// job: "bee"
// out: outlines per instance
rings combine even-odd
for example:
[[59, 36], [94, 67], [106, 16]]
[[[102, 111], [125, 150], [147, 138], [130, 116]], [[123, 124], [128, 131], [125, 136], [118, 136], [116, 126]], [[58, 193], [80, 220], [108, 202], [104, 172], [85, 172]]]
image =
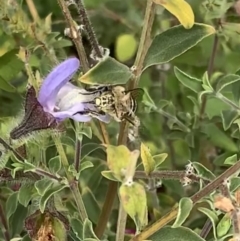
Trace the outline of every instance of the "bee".
[[93, 102], [98, 110], [102, 112], [106, 113], [113, 117], [117, 122], [123, 122], [121, 121], [126, 120], [129, 122], [133, 125], [137, 125], [139, 123], [136, 120], [135, 112], [137, 111], [137, 101], [138, 97], [142, 97], [143, 93], [144, 93], [143, 89], [139, 88], [137, 88], [130, 90], [126, 90], [124, 87], [120, 86], [110, 86], [98, 96], [94, 98]]

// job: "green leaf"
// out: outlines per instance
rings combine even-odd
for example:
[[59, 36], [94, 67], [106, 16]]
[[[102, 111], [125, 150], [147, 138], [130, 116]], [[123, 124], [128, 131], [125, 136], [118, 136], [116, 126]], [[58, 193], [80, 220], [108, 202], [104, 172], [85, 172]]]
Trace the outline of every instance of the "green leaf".
[[102, 171], [101, 174], [106, 178], [112, 181], [118, 181], [118, 180], [114, 175], [112, 171]]
[[55, 239], [60, 241], [61, 240], [67, 240], [67, 232], [66, 228], [65, 228], [63, 223], [57, 218], [54, 217], [52, 223], [53, 221], [53, 227], [54, 235]]
[[110, 57], [106, 57], [105, 59], [101, 61], [95, 66], [91, 69], [85, 74], [79, 78], [79, 81], [86, 84], [124, 84], [131, 78], [132, 74], [131, 70], [125, 65], [122, 64]]
[[19, 202], [20, 203], [25, 207], [27, 207], [28, 206], [30, 201], [33, 197], [34, 192], [35, 194], [35, 190], [34, 186], [27, 184], [25, 184], [20, 187], [19, 192], [18, 198]]
[[81, 162], [80, 165], [80, 173], [86, 169], [93, 167], [94, 167], [93, 163], [89, 161], [84, 161], [86, 162]]
[[53, 183], [53, 180], [45, 178], [44, 178], [40, 180], [35, 183], [35, 185], [34, 185], [37, 191], [40, 196], [43, 196], [48, 189], [50, 188]]
[[230, 192], [233, 192], [237, 190], [240, 186], [240, 177], [232, 177], [230, 180], [230, 189], [229, 187]]
[[92, 139], [92, 128], [89, 126], [83, 125], [82, 128], [81, 127], [77, 134], [79, 139], [81, 140], [82, 139], [82, 135], [84, 135], [90, 139]]
[[82, 192], [82, 198], [85, 205], [86, 210], [89, 218], [94, 224], [97, 224], [101, 210], [97, 201], [91, 190], [87, 187], [85, 187]]
[[224, 162], [225, 165], [233, 165], [238, 161], [237, 154], [235, 154], [227, 158], [226, 159]]
[[8, 82], [13, 79], [18, 75], [18, 73], [24, 69], [24, 64], [17, 56], [17, 55], [19, 51], [18, 49], [14, 49], [6, 53], [0, 57], [0, 70], [1, 68], [0, 77], [1, 77], [7, 82]]
[[209, 137], [211, 142], [217, 146], [234, 153], [238, 152], [238, 148], [237, 146], [231, 138], [229, 138], [227, 134], [219, 129], [215, 124], [211, 123], [212, 124], [207, 124], [203, 126], [203, 132]]
[[117, 37], [115, 49], [116, 57], [119, 61], [124, 62], [130, 60], [134, 55], [137, 49], [137, 42], [133, 34], [123, 34]]
[[189, 215], [193, 207], [193, 203], [191, 199], [187, 197], [181, 198], [179, 205], [177, 217], [173, 225], [171, 226], [174, 228], [181, 226], [185, 221]]
[[16, 88], [5, 80], [5, 79], [0, 76], [0, 89], [1, 89], [8, 92], [15, 92], [16, 90]]
[[198, 100], [200, 104], [202, 103], [202, 99], [204, 95], [210, 94], [213, 92], [210, 90], [204, 90], [206, 91], [201, 91], [198, 95]]
[[147, 198], [145, 188], [140, 184], [135, 182], [131, 185], [128, 185], [122, 184], [119, 190], [119, 193], [120, 199], [124, 209], [130, 217], [134, 220], [137, 230], [140, 231], [146, 224], [147, 226]]
[[[105, 148], [101, 145], [94, 143], [88, 143], [82, 146], [82, 155], [81, 162], [92, 153], [96, 150], [99, 149], [103, 149]], [[97, 152], [96, 151], [96, 156], [98, 156], [97, 154], [99, 153]]]
[[231, 217], [227, 212], [219, 222], [217, 226], [217, 235], [219, 238], [225, 235], [226, 235], [229, 230], [231, 226]]
[[213, 91], [214, 90], [211, 84], [209, 79], [208, 72], [206, 71], [203, 76], [202, 81], [203, 82], [202, 87], [207, 91]]
[[60, 171], [61, 167], [61, 163], [60, 156], [56, 156], [52, 158], [49, 160], [49, 164], [48, 162], [50, 172], [56, 174]]
[[45, 209], [45, 207], [47, 203], [47, 202], [51, 196], [59, 192], [65, 188], [69, 186], [65, 185], [57, 184], [52, 184], [52, 185], [44, 194], [41, 198], [40, 200], [39, 207], [40, 211], [43, 213]]
[[202, 208], [198, 208], [199, 211], [203, 213], [209, 218], [212, 223], [213, 229], [213, 233], [216, 240], [217, 240], [216, 235], [216, 225], [218, 221], [218, 216], [215, 214], [216, 213], [206, 208], [200, 207]]
[[162, 228], [155, 233], [156, 234], [151, 235], [148, 239], [154, 241], [161, 241], [159, 240], [168, 241], [205, 241], [204, 239], [200, 237], [200, 236], [190, 229], [185, 227], [182, 227], [172, 228], [168, 226], [167, 226], [163, 228]]
[[143, 143], [141, 143], [141, 157], [144, 168], [145, 171], [148, 176], [155, 168], [155, 162], [152, 156], [148, 147]]
[[9, 227], [11, 227], [11, 233], [12, 237], [17, 236], [23, 231], [24, 224], [24, 220], [26, 219], [28, 211], [28, 208], [25, 207], [20, 204], [19, 204], [14, 212], [11, 216], [9, 220], [8, 218]]
[[231, 126], [233, 123], [239, 116], [238, 112], [234, 110], [223, 110], [221, 113], [222, 123], [223, 121], [223, 126], [224, 130], [228, 130]]
[[13, 215], [11, 214], [14, 214], [17, 208], [18, 200], [18, 192], [15, 192], [9, 196], [6, 202], [6, 213], [7, 219], [9, 222], [9, 218]]
[[200, 163], [198, 162], [192, 162], [192, 164], [196, 170], [199, 176], [209, 180], [211, 180], [215, 179], [215, 175], [208, 169]]
[[75, 234], [79, 240], [83, 240], [83, 223], [79, 220], [75, 218], [71, 218], [70, 223], [71, 227], [73, 230]]
[[186, 87], [190, 89], [196, 93], [200, 93], [198, 92], [202, 91], [202, 81], [196, 78], [190, 76], [178, 68], [176, 67], [174, 67], [174, 71], [175, 75], [180, 82]]
[[194, 23], [194, 15], [193, 11], [191, 7], [186, 1], [182, 0], [170, 0], [166, 1], [158, 0], [153, 0], [156, 4], [160, 4], [176, 17], [180, 22], [186, 29], [192, 28], [192, 27]]
[[196, 45], [206, 37], [215, 33], [215, 29], [212, 26], [203, 24], [195, 23], [192, 28], [187, 30], [181, 25], [176, 26], [171, 28], [160, 34], [155, 37], [147, 53], [144, 64], [144, 69], [150, 66], [165, 63], [170, 61], [188, 50]]
[[116, 178], [120, 181], [124, 178], [123, 170], [126, 170], [128, 166], [131, 161], [131, 153], [127, 147], [123, 145], [117, 146], [107, 145], [106, 154], [107, 152], [107, 161], [109, 169], [111, 170], [115, 177]]
[[154, 155], [153, 158], [155, 162], [155, 167], [158, 168], [165, 160], [168, 156], [168, 154], [166, 153], [161, 153], [163, 154]]
[[240, 80], [240, 76], [238, 75], [232, 74], [228, 74], [230, 75], [226, 75], [221, 78], [218, 83], [216, 89], [217, 92], [219, 92], [225, 88], [227, 86], [236, 82]]
[[83, 226], [83, 240], [87, 239], [88, 238], [93, 238], [97, 240], [99, 240], [95, 234], [93, 230], [92, 224], [90, 220], [89, 219], [85, 219]]
[[144, 93], [142, 101], [142, 103], [151, 109], [155, 109], [157, 108], [154, 102], [150, 96], [147, 89], [145, 87], [144, 89]]

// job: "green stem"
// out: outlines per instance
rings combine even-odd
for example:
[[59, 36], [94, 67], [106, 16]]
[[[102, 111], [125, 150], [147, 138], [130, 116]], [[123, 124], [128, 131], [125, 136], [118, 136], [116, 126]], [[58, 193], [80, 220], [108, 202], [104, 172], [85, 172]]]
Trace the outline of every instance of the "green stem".
[[[150, 36], [154, 19], [156, 6], [153, 2], [152, 0], [148, 0], [146, 8], [145, 13], [141, 35], [136, 58], [134, 64], [134, 68], [133, 73], [134, 75], [130, 82], [129, 81], [128, 89], [132, 89], [136, 87], [138, 85], [139, 79], [141, 75], [143, 64], [145, 57], [151, 42], [151, 36]], [[128, 129], [128, 125], [126, 122], [122, 122], [120, 126], [119, 139], [119, 143], [126, 143], [127, 139]]]
[[151, 36], [150, 36], [154, 19], [156, 6], [155, 5], [152, 0], [148, 0], [147, 3], [144, 20], [144, 24], [142, 30], [140, 41], [138, 49], [136, 58], [134, 64], [135, 68], [134, 73], [135, 76], [133, 80], [134, 81], [134, 85], [137, 85], [138, 82], [141, 74], [144, 60], [149, 47], [151, 42]]
[[61, 161], [62, 163], [67, 176], [70, 187], [70, 191], [71, 190], [75, 200], [78, 210], [80, 217], [82, 220], [83, 221], [88, 217], [87, 214], [78, 186], [77, 182], [76, 182], [72, 176], [68, 171], [69, 164], [60, 139], [59, 137], [53, 137], [56, 147], [61, 158]]
[[116, 241], [124, 241], [125, 231], [126, 228], [127, 214], [124, 209], [122, 204], [120, 202], [120, 205], [118, 215], [117, 231], [116, 236]]
[[78, 183], [79, 182], [74, 181], [70, 186], [70, 190], [71, 190], [75, 200], [78, 210], [79, 213], [82, 220], [83, 223], [88, 217], [85, 207], [82, 197], [79, 190]]
[[65, 1], [63, 0], [57, 0], [61, 8], [67, 23], [70, 30], [70, 36], [72, 39], [75, 45], [78, 55], [79, 56], [83, 72], [84, 73], [88, 71], [89, 70], [89, 66], [85, 50], [83, 46], [81, 33], [80, 32], [77, 28], [75, 23], [72, 17]]

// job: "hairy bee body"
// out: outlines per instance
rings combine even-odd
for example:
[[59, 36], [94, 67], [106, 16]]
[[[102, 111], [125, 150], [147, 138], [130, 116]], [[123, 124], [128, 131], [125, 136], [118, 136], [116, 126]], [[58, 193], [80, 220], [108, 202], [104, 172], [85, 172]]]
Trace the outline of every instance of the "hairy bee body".
[[126, 91], [124, 87], [120, 86], [111, 86], [99, 96], [94, 99], [95, 104], [98, 109], [112, 116], [116, 121], [120, 122], [124, 120], [125, 119], [132, 123], [134, 125], [135, 125], [134, 121], [135, 113], [137, 109], [137, 105], [136, 96], [132, 94], [134, 93], [138, 93], [142, 94], [143, 89], [135, 89], [128, 91]]

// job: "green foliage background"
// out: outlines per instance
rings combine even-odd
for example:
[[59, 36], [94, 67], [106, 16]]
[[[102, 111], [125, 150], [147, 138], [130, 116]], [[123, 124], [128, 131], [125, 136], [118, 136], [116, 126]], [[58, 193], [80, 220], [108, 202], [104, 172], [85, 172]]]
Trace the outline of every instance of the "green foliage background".
[[[217, 28], [217, 49], [213, 49], [216, 38], [214, 34], [204, 39], [194, 47], [167, 63], [156, 64], [144, 70], [139, 81], [139, 86], [144, 88], [158, 108], [146, 108], [147, 99], [139, 104], [138, 115], [141, 121], [140, 138], [150, 149], [152, 156], [166, 152], [168, 156], [159, 169], [163, 170], [183, 170], [188, 161], [200, 163], [217, 176], [229, 167], [223, 164], [226, 158], [235, 155], [232, 164], [239, 158], [239, 94], [240, 86], [239, 77], [240, 58], [239, 17], [234, 1], [226, 0], [213, 1], [209, 0], [202, 1], [188, 0], [195, 14], [195, 22], [207, 24]], [[62, 60], [67, 56], [78, 55], [70, 38], [64, 36], [66, 22], [57, 1], [33, 0], [38, 15], [28, 3], [33, 1], [0, 0], [0, 134], [5, 138], [21, 119], [28, 76], [24, 65], [22, 48], [28, 49], [31, 53], [29, 63], [38, 82], [52, 70], [55, 59]], [[67, 234], [69, 240], [83, 240], [80, 236], [82, 224], [77, 213], [77, 209], [70, 192], [65, 186], [47, 186], [48, 180], [38, 181], [41, 199], [36, 199], [36, 182], [30, 177], [16, 176], [11, 182], [2, 174], [0, 178], [0, 214], [6, 217], [9, 236], [6, 236], [4, 224], [0, 222], [0, 241], [24, 236], [23, 240], [29, 240], [23, 223], [27, 216], [34, 213], [39, 207], [44, 210], [46, 204], [44, 198], [49, 199], [48, 208], [65, 214], [68, 218], [71, 229]], [[110, 56], [129, 67], [133, 65], [140, 39], [146, 5], [146, 1], [138, 0], [86, 0], [85, 5], [100, 45], [110, 50]], [[100, 145], [98, 123], [94, 120], [91, 124], [87, 124], [76, 134], [72, 122], [66, 121], [67, 132], [60, 138], [71, 166], [74, 162], [75, 144], [75, 135], [83, 136], [81, 152], [83, 164], [79, 184], [85, 206], [91, 223], [85, 223], [84, 230], [87, 238], [96, 238], [92, 233], [91, 225], [96, 228], [106, 195], [109, 180], [102, 176], [101, 171], [108, 170], [105, 149]], [[198, 186], [194, 184], [186, 188], [177, 180], [163, 180], [162, 186], [147, 193], [150, 223], [155, 222], [168, 211], [183, 197], [190, 196], [198, 191]], [[29, 169], [38, 167], [63, 177], [63, 167], [53, 142], [49, 136], [41, 133], [28, 141], [22, 140], [15, 144], [15, 148], [24, 143], [27, 147]], [[178, 20], [163, 8], [157, 5], [151, 36], [159, 34], [179, 24]], [[210, 208], [205, 202], [195, 206], [184, 225], [199, 234], [206, 220], [206, 216], [197, 211], [198, 206]], [[118, 201], [115, 200], [113, 211], [104, 237], [108, 240], [115, 240], [118, 214]], [[205, 112], [201, 112], [200, 92], [205, 90], [201, 84], [207, 85], [215, 90], [224, 86], [220, 96], [207, 96]], [[120, 126], [113, 121], [106, 127], [112, 145], [116, 145]], [[16, 162], [12, 159], [2, 160], [2, 168], [10, 170], [12, 175], [18, 172], [9, 165]], [[54, 224], [59, 236], [59, 240], [65, 240], [65, 234], [60, 232], [64, 225], [57, 218]], [[212, 231], [205, 240], [219, 240], [231, 230], [222, 233], [218, 230], [218, 239]], [[83, 41], [88, 56], [91, 51], [87, 38], [83, 33]], [[135, 230], [134, 222], [128, 217], [126, 229]], [[75, 9], [70, 6], [71, 13], [75, 21], [79, 21], [79, 17]], [[52, 194], [59, 192], [53, 201], [43, 194], [47, 191]], [[228, 104], [222, 96], [235, 103], [238, 108]], [[191, 240], [201, 240], [199, 236], [191, 233]], [[39, 213], [36, 219], [41, 224], [42, 217]], [[206, 71], [211, 72], [207, 84]], [[164, 50], [160, 43], [158, 47], [159, 51]], [[169, 232], [159, 230], [159, 235]], [[224, 81], [220, 78], [224, 76], [229, 76]], [[111, 83], [116, 83], [115, 80], [107, 80]], [[220, 213], [218, 222], [224, 214]], [[192, 75], [194, 84], [189, 80]], [[37, 205], [33, 206], [35, 197]], [[17, 194], [12, 190], [20, 190]], [[131, 238], [126, 235], [126, 241]], [[181, 228], [180, 233], [186, 231]]]

